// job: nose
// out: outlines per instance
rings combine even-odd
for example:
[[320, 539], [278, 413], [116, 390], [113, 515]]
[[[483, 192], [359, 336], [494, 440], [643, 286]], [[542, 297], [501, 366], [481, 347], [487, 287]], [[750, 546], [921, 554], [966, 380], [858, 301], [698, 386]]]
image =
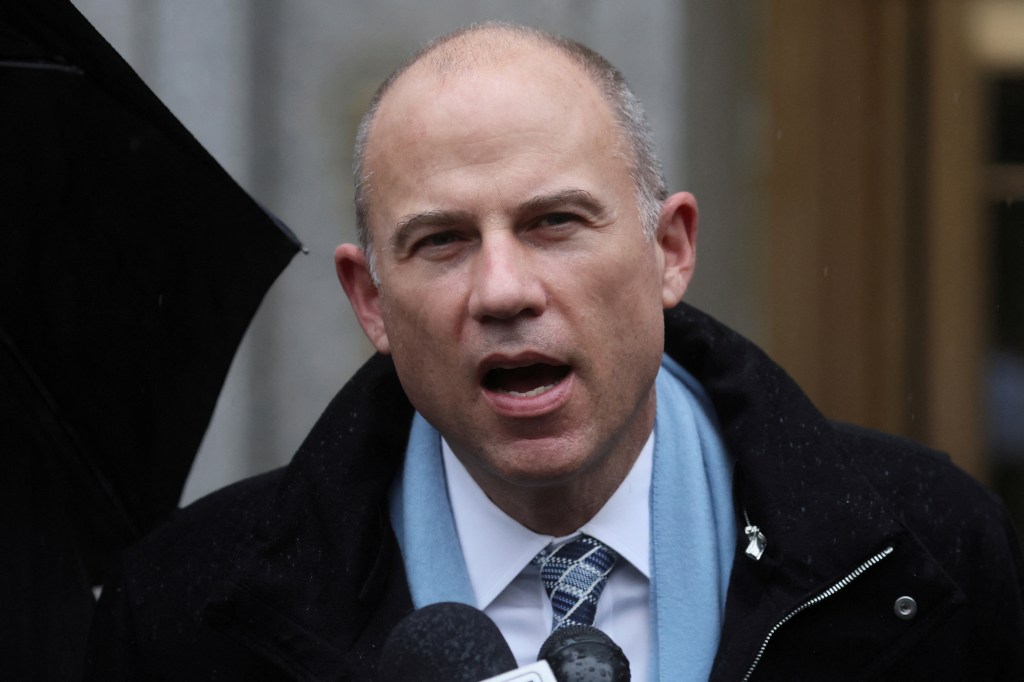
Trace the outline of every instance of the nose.
[[513, 319], [521, 315], [539, 316], [543, 311], [546, 303], [545, 289], [530, 257], [529, 248], [518, 240], [514, 234], [492, 233], [482, 240], [472, 267], [469, 313], [477, 321]]

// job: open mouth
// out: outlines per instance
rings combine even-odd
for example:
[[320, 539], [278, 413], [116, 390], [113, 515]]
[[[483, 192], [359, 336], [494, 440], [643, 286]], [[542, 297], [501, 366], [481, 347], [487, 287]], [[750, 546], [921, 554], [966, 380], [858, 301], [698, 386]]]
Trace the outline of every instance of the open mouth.
[[555, 365], [543, 363], [537, 363], [521, 367], [509, 368], [495, 368], [490, 370], [484, 375], [483, 384], [486, 389], [511, 396], [518, 397], [532, 397], [540, 395], [555, 387], [570, 373], [571, 369], [568, 365]]

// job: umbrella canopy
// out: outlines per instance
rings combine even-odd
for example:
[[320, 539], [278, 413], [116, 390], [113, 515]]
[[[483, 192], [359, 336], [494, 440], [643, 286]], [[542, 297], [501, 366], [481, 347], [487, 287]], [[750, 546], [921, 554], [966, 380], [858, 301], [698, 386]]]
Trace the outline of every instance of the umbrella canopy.
[[17, 559], [0, 576], [0, 583], [24, 604], [24, 626], [42, 637], [75, 627], [69, 614], [89, 612], [90, 602], [63, 603], [65, 623], [43, 622], [39, 600], [57, 601], [101, 580], [116, 553], [155, 526], [174, 509], [239, 341], [268, 287], [300, 247], [289, 231], [251, 199], [195, 140], [70, 3], [60, 0], [0, 0], [0, 445], [3, 546]]

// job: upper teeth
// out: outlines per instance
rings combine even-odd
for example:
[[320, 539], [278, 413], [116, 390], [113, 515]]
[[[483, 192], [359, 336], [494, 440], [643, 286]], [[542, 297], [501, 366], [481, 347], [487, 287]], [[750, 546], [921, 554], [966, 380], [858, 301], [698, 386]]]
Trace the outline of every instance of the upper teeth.
[[553, 383], [547, 385], [541, 386], [526, 392], [517, 392], [519, 391], [501, 389], [501, 392], [516, 397], [533, 397], [541, 394], [549, 390], [556, 385]]

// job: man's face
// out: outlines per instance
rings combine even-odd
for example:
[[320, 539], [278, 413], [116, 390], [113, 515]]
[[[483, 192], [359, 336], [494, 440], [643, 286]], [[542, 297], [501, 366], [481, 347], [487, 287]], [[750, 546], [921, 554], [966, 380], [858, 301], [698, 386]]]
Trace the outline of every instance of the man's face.
[[525, 487], [592, 485], [592, 480], [629, 467], [654, 424], [654, 382], [663, 348], [663, 307], [679, 299], [665, 289], [665, 254], [659, 240], [645, 240], [625, 153], [609, 109], [599, 92], [573, 64], [549, 52], [532, 52], [510, 65], [482, 65], [440, 77], [423, 64], [406, 73], [383, 100], [371, 134], [366, 164], [371, 186], [369, 218], [381, 285], [379, 299], [370, 306], [378, 321], [361, 320], [378, 349], [392, 354], [402, 384], [414, 407], [444, 435], [461, 461], [492, 499]]

